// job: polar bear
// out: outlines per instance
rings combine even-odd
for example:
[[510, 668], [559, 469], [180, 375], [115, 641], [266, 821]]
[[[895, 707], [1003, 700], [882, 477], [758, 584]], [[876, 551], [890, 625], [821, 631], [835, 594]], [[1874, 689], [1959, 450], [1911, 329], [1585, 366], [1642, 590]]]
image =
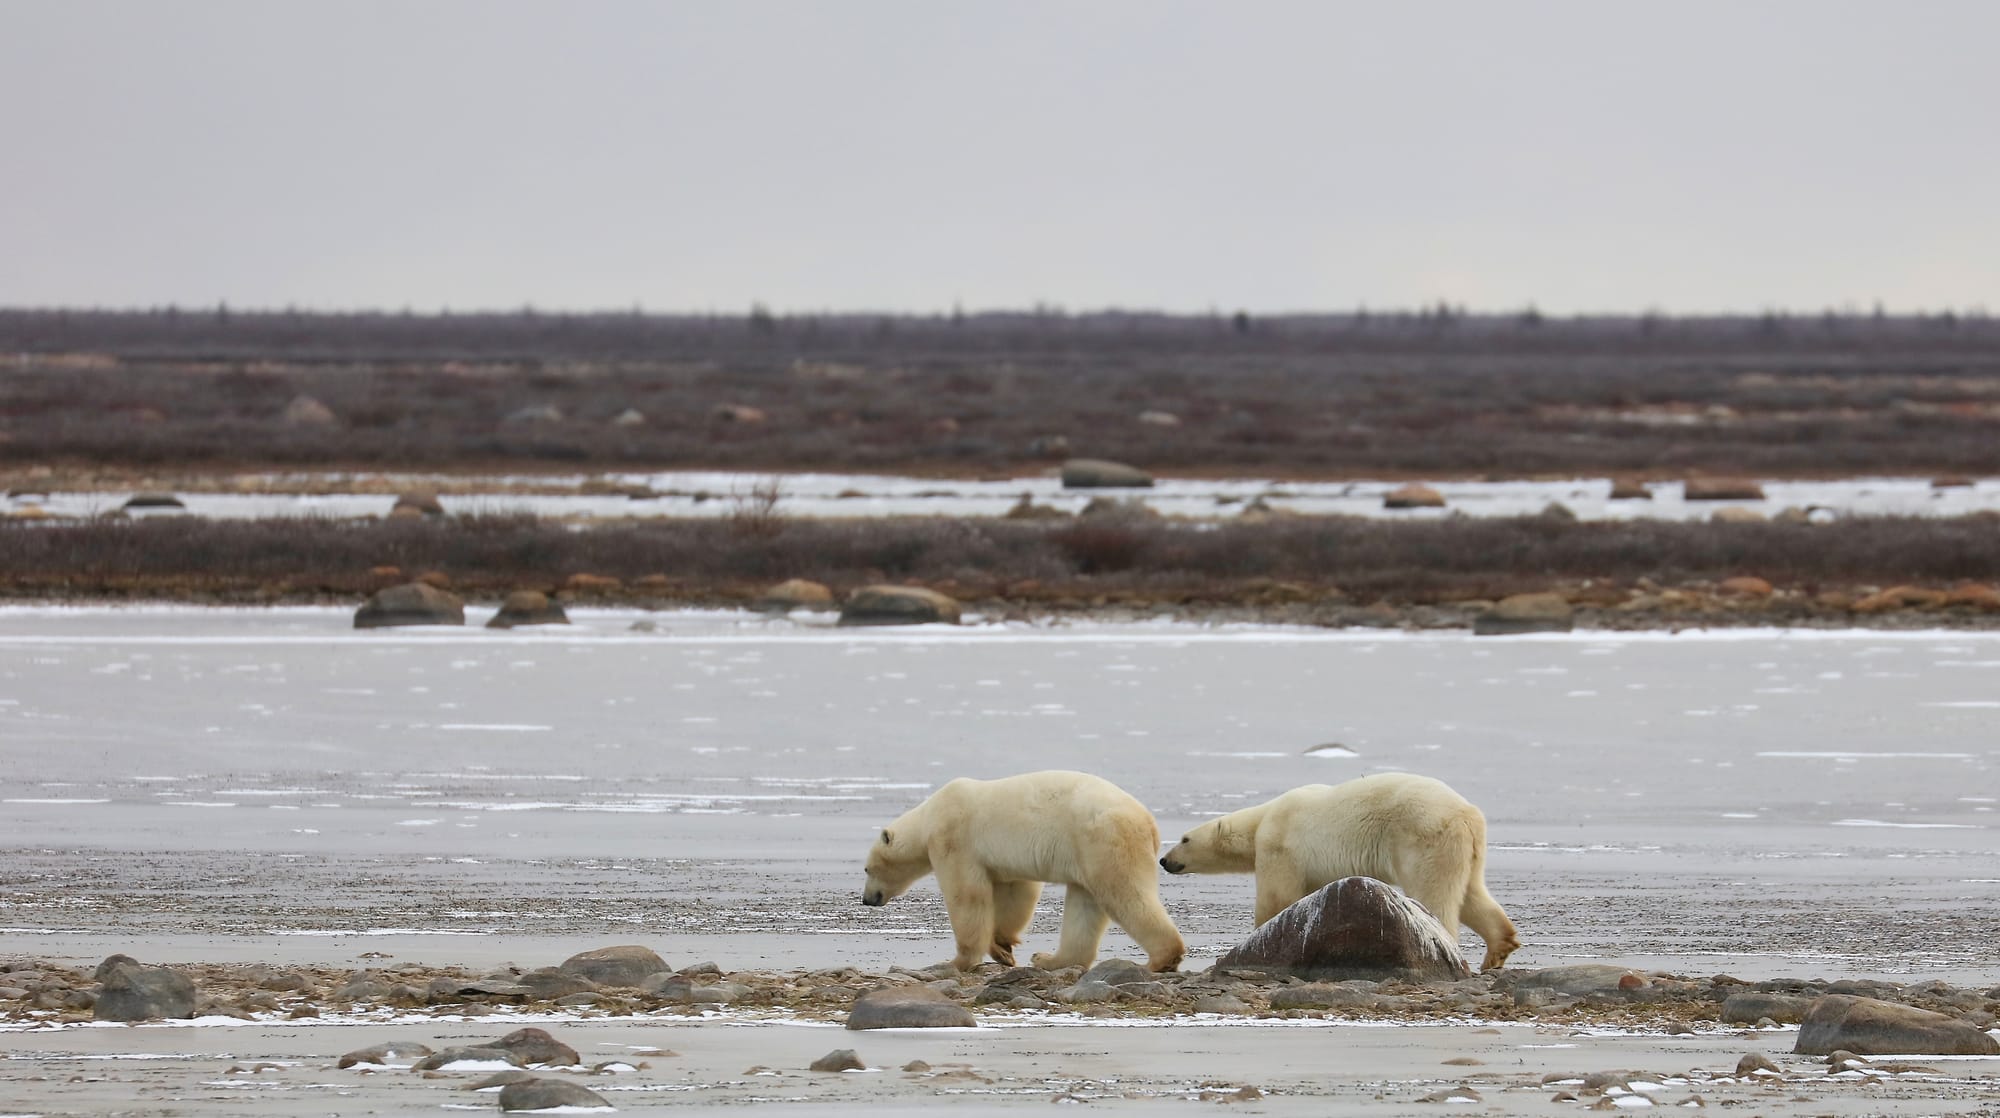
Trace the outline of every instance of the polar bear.
[[1108, 922], [1114, 921], [1148, 952], [1151, 971], [1175, 971], [1186, 946], [1159, 899], [1155, 859], [1160, 846], [1156, 821], [1140, 802], [1107, 780], [1077, 771], [1042, 771], [993, 780], [954, 779], [882, 831], [867, 856], [863, 904], [880, 907], [929, 873], [936, 873], [956, 942], [955, 967], [970, 971], [986, 956], [1011, 967], [1044, 882], [1067, 885], [1058, 950], [1033, 956], [1034, 966], [1051, 969], [1092, 964]]
[[1332, 786], [1317, 784], [1298, 787], [1269, 801], [1205, 822], [1184, 836], [1159, 862], [1170, 873], [1255, 873], [1255, 921], [1260, 926], [1294, 902], [1345, 876], [1368, 876], [1395, 885], [1423, 905], [1455, 936], [1461, 921], [1482, 937], [1487, 948], [1482, 970], [1498, 969], [1519, 945], [1515, 927], [1485, 888], [1486, 824], [1481, 812], [1447, 785], [1430, 777], [1400, 772], [1375, 774]]

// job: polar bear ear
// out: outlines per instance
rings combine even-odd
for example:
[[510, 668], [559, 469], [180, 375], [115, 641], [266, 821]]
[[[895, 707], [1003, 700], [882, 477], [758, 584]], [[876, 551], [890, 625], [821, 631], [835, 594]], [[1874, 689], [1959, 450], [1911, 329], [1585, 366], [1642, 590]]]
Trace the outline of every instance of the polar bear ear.
[[881, 842], [885, 845], [893, 845], [893, 836], [891, 830], [885, 829], [881, 832]]

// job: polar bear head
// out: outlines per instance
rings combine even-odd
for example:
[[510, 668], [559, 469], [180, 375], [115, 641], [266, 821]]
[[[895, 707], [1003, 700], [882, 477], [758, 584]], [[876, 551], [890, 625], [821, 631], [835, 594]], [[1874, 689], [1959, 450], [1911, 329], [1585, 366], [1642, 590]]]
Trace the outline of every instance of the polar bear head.
[[1160, 864], [1169, 874], [1254, 872], [1255, 867], [1255, 831], [1226, 816], [1202, 824], [1189, 832], [1160, 859]]
[[880, 906], [905, 892], [917, 881], [932, 871], [928, 846], [905, 833], [901, 837], [894, 829], [884, 829], [871, 848], [866, 863], [866, 877], [862, 899], [867, 906]]

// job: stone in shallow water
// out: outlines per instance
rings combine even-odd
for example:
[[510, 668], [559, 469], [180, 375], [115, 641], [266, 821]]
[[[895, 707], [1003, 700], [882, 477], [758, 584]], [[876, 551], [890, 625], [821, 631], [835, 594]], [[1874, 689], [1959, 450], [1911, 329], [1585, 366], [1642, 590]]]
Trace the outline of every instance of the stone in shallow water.
[[488, 1045], [450, 1047], [427, 1056], [412, 1066], [414, 1071], [428, 1071], [445, 1069], [458, 1065], [474, 1065], [483, 1068], [487, 1065], [499, 1064], [516, 1067], [522, 1066], [524, 1061], [508, 1050]]
[[808, 1069], [817, 1072], [841, 1072], [851, 1070], [865, 1070], [866, 1066], [853, 1049], [837, 1049], [812, 1062]]
[[387, 1042], [347, 1053], [338, 1058], [337, 1067], [343, 1069], [360, 1064], [387, 1066], [408, 1066], [433, 1054], [433, 1049], [424, 1044], [411, 1042]]
[[1351, 876], [1337, 881], [1290, 905], [1217, 961], [1217, 967], [1266, 970], [1314, 980], [1393, 977], [1419, 981], [1454, 981], [1471, 975], [1454, 939], [1423, 906], [1378, 879]]
[[414, 582], [377, 591], [356, 613], [353, 624], [356, 629], [422, 625], [464, 625], [463, 601], [454, 594], [422, 582]]
[[489, 1042], [489, 1046], [506, 1050], [518, 1057], [522, 1063], [561, 1066], [577, 1065], [581, 1063], [579, 1055], [574, 1048], [558, 1040], [545, 1030], [538, 1027], [525, 1027], [516, 1030], [496, 1041]]
[[609, 1110], [613, 1108], [602, 1096], [589, 1089], [568, 1081], [545, 1078], [534, 1078], [510, 1083], [502, 1088], [498, 1100], [500, 1111], [534, 1111], [573, 1107]]

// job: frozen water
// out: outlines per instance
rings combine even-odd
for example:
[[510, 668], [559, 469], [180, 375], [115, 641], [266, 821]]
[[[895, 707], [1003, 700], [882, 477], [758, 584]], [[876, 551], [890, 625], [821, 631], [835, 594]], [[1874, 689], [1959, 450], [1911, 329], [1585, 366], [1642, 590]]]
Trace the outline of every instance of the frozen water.
[[[1956, 515], [2000, 508], [2000, 480], [1984, 479], [1972, 486], [1933, 490], [1927, 478], [1882, 477], [1761, 482], [1767, 497], [1763, 501], [1687, 502], [1677, 481], [1653, 485], [1651, 501], [1610, 501], [1610, 482], [1602, 477], [1531, 481], [1448, 480], [1431, 483], [1448, 501], [1448, 509], [1384, 510], [1382, 497], [1401, 482], [1371, 480], [1310, 482], [1263, 479], [1159, 479], [1153, 488], [1128, 492], [1168, 515], [1231, 517], [1258, 496], [1275, 508], [1304, 513], [1425, 519], [1455, 513], [1473, 516], [1527, 515], [1559, 502], [1582, 519], [1706, 519], [1720, 506], [1751, 507], [1770, 513], [1791, 507], [1841, 514]], [[1025, 493], [1042, 505], [1075, 512], [1103, 491], [1065, 490], [1051, 474], [992, 480], [950, 480], [867, 475], [789, 474], [778, 477], [781, 515], [823, 518], [910, 516], [1001, 516]], [[444, 496], [440, 501], [450, 513], [524, 513], [543, 516], [715, 518], [730, 515], [766, 476], [724, 473], [616, 474], [614, 481], [678, 495], [636, 501], [623, 496], [521, 495], [502, 491], [518, 478], [492, 477], [493, 492]], [[385, 494], [348, 492], [301, 496], [230, 493], [183, 493], [187, 512], [144, 511], [136, 515], [189, 515], [220, 518], [295, 517], [346, 518], [387, 515], [395, 499]], [[130, 492], [60, 492], [13, 504], [34, 503], [59, 516], [90, 516], [118, 509]], [[415, 489], [463, 479], [393, 474], [387, 478], [396, 488]], [[584, 477], [532, 479], [542, 485], [579, 485]], [[340, 475], [312, 475], [293, 479], [339, 485]]]
[[[868, 836], [947, 779], [1062, 767], [1102, 773], [1150, 806], [1166, 835], [1298, 785], [1399, 769], [1443, 777], [1489, 816], [1492, 888], [1524, 930], [1523, 966], [1602, 958], [1746, 973], [1807, 972], [1838, 956], [1867, 971], [1948, 976], [1985, 963], [2000, 907], [1986, 881], [2000, 851], [1991, 788], [2000, 787], [2000, 711], [1979, 696], [2000, 656], [2000, 634], [1746, 631], [1554, 635], [1529, 639], [1168, 624], [841, 630], [731, 614], [656, 614], [657, 633], [631, 634], [632, 611], [578, 610], [568, 631], [544, 637], [469, 629], [351, 631], [345, 609], [0, 608], [0, 820], [10, 878], [0, 900], [0, 951], [45, 952], [53, 929], [78, 952], [132, 950], [136, 939], [201, 934], [224, 946], [278, 933], [351, 958], [354, 943], [495, 942], [496, 962], [657, 935], [732, 964], [932, 963], [949, 953], [933, 886], [877, 911], [857, 904]], [[1248, 879], [1168, 878], [1161, 892], [1200, 956], [1228, 947], [1248, 927]], [[564, 649], [530, 667], [511, 666], [528, 647]], [[1030, 938], [1053, 934], [1048, 903]], [[144, 672], [99, 673], [112, 663], [144, 663]]]

